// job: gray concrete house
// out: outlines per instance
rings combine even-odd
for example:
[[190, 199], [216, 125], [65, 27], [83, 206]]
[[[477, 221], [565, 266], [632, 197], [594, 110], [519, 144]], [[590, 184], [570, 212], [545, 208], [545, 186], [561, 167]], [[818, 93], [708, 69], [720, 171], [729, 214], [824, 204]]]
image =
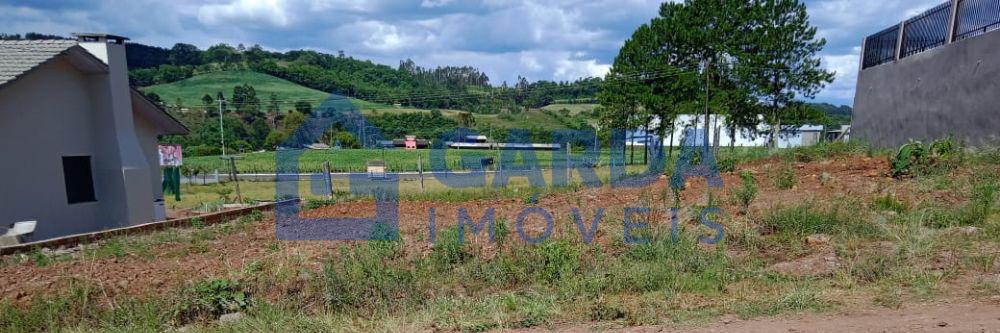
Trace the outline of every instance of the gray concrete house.
[[161, 176], [157, 150], [158, 136], [188, 133], [183, 125], [129, 86], [124, 41], [124, 37], [100, 34], [78, 34], [75, 40], [0, 41], [0, 178], [0, 231], [18, 221], [38, 221], [32, 240], [38, 240], [152, 222], [164, 216], [156, 208], [162, 201]]

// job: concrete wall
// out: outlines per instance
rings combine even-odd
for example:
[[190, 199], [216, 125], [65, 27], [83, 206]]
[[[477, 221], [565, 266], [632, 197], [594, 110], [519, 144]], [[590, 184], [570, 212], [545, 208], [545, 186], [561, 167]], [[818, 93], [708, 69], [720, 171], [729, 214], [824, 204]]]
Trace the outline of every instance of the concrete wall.
[[951, 134], [973, 146], [1000, 143], [1000, 31], [994, 31], [984, 35], [960, 41], [933, 49], [893, 62], [866, 69], [859, 73], [851, 138], [865, 140], [877, 147], [895, 147], [912, 140], [928, 141], [944, 137]]

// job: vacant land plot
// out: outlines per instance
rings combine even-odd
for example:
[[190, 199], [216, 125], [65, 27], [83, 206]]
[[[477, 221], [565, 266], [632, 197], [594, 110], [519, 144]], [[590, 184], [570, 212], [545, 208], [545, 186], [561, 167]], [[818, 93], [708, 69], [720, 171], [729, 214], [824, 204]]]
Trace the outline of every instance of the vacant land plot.
[[[548, 189], [527, 197], [488, 194], [462, 199], [432, 196], [407, 198], [400, 203], [400, 233], [386, 233], [381, 242], [277, 242], [274, 217], [261, 214], [219, 225], [199, 225], [140, 236], [115, 238], [79, 249], [42, 251], [5, 257], [0, 264], [0, 326], [5, 330], [114, 330], [277, 331], [482, 331], [516, 329], [577, 331], [624, 328], [646, 331], [726, 328], [727, 323], [752, 332], [756, 320], [772, 321], [770, 326], [809, 330], [799, 325], [779, 326], [792, 313], [819, 329], [832, 327], [815, 316], [850, 310], [887, 314], [885, 323], [856, 323], [862, 329], [986, 328], [983, 316], [963, 320], [955, 311], [931, 310], [918, 304], [952, 302], [972, 311], [995, 311], [1000, 300], [1000, 155], [962, 154], [955, 162], [892, 178], [896, 162], [855, 147], [827, 146], [785, 152], [775, 157], [743, 162], [722, 176], [726, 187], [709, 191], [704, 180], [690, 180], [679, 193], [670, 192], [664, 179], [640, 188], [586, 188]], [[376, 204], [361, 197], [309, 204], [306, 217], [364, 216]], [[517, 216], [528, 207], [544, 208], [554, 220], [551, 237], [537, 244], [522, 240], [544, 236], [547, 223], [535, 214], [518, 227]], [[495, 215], [492, 242], [487, 229], [457, 228], [460, 208], [477, 222], [491, 207]], [[722, 226], [721, 241], [713, 246], [703, 241], [721, 234], [699, 220], [704, 206], [721, 208], [706, 217]], [[912, 317], [946, 315], [935, 322], [900, 326]], [[586, 235], [600, 207], [605, 214], [588, 244]], [[672, 228], [670, 207], [678, 207], [676, 232]], [[574, 216], [574, 207], [582, 217], [583, 233]], [[650, 208], [628, 215], [627, 208]], [[647, 223], [641, 227], [628, 227], [625, 223]], [[430, 227], [431, 207], [436, 225]]]

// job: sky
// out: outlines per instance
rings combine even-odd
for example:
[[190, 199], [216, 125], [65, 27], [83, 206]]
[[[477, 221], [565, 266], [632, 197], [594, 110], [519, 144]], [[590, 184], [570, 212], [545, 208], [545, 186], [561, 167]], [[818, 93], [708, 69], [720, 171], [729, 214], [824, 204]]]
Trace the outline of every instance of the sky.
[[[179, 42], [194, 44], [203, 49], [218, 43], [258, 45], [271, 50], [311, 49], [334, 54], [341, 50], [353, 57], [393, 66], [408, 58], [425, 67], [471, 65], [483, 71], [491, 78], [491, 83], [514, 82], [519, 74], [531, 80], [571, 80], [605, 74], [622, 44], [636, 28], [656, 16], [661, 1], [629, 0], [227, 0], [201, 1], [179, 0], [55, 0], [19, 1], [0, 0], [0, 32], [13, 33], [35, 32], [64, 35], [74, 32], [103, 32], [130, 37], [134, 42], [167, 47]], [[861, 42], [864, 37], [930, 8], [945, 0], [805, 0], [811, 20], [828, 43], [820, 55], [826, 68], [836, 73], [836, 80], [817, 95], [816, 101], [852, 105]]]

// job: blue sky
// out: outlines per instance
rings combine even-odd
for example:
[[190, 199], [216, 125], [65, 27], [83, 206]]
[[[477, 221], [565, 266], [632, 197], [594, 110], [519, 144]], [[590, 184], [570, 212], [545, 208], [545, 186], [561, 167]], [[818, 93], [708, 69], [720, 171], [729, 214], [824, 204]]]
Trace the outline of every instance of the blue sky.
[[[204, 48], [217, 43], [259, 44], [272, 50], [312, 49], [333, 53], [343, 49], [350, 56], [395, 66], [402, 59], [411, 58], [422, 66], [473, 65], [487, 73], [493, 83], [511, 82], [520, 74], [531, 80], [568, 80], [605, 73], [621, 45], [636, 27], [656, 16], [660, 1], [628, 0], [240, 0], [194, 1], [183, 0], [22, 1], [0, 1], [0, 31], [11, 33], [38, 32], [65, 35], [71, 32], [105, 32], [127, 36], [137, 42], [168, 47], [177, 42], [186, 42]], [[853, 99], [860, 43], [864, 36], [919, 13], [945, 0], [806, 0], [812, 21], [829, 43], [822, 55], [826, 67], [837, 72], [837, 79], [816, 98], [820, 101], [851, 105]]]

